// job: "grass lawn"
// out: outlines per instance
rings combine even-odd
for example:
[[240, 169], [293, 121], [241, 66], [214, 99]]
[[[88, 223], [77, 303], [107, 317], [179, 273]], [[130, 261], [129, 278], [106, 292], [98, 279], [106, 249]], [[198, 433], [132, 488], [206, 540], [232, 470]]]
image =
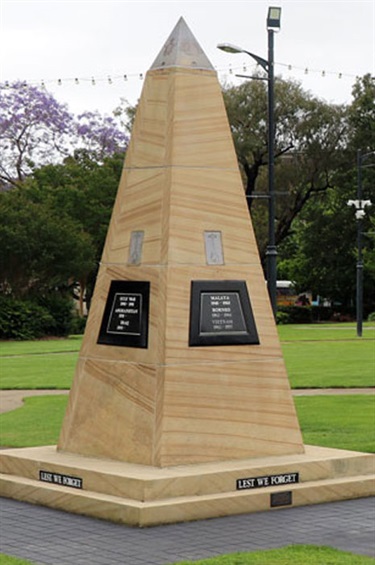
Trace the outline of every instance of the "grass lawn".
[[[176, 565], [374, 565], [375, 559], [337, 550], [329, 547], [321, 546], [295, 545], [279, 549], [223, 555], [218, 557], [196, 561], [185, 561], [173, 564]], [[0, 563], [3, 565], [32, 565], [33, 562], [0, 554]]]
[[79, 335], [74, 336], [70, 336], [67, 338], [57, 339], [51, 339], [28, 341], [0, 341], [0, 357], [7, 356], [29, 355], [38, 354], [54, 353], [72, 351], [79, 351], [82, 341], [83, 336]]
[[375, 396], [355, 395], [336, 396], [329, 396], [295, 397], [294, 399], [305, 444], [374, 453], [375, 449]]
[[25, 560], [20, 558], [14, 557], [0, 553], [0, 564], [3, 565], [32, 565], [35, 563], [28, 560]]
[[69, 389], [73, 379], [78, 353], [62, 353], [39, 355], [28, 355], [5, 357], [0, 357], [1, 368], [0, 389]]
[[371, 340], [357, 341], [345, 341], [283, 342], [282, 347], [285, 363], [292, 388], [315, 388], [344, 387], [375, 387], [375, 342]]
[[365, 322], [363, 325], [363, 336], [359, 339], [356, 334], [356, 323], [340, 323], [302, 324], [295, 324], [281, 325], [277, 326], [279, 336], [281, 341], [319, 341], [352, 340], [361, 341], [370, 339], [375, 340], [375, 322]]
[[[277, 326], [282, 345], [283, 353], [290, 381], [293, 388], [367, 387], [375, 385], [375, 326], [368, 323], [364, 325], [363, 338], [357, 338], [355, 324], [314, 324]], [[0, 382], [0, 389], [34, 389], [53, 388], [57, 389], [70, 388], [81, 342], [83, 336], [73, 336], [66, 339], [14, 342], [0, 342], [1, 377]]]
[[[356, 395], [346, 396], [327, 396], [299, 397], [295, 398], [296, 407], [304, 439], [304, 443], [308, 444], [366, 452], [375, 452], [375, 396]], [[15, 410], [0, 415], [0, 445], [10, 447], [26, 447], [56, 444], [58, 439], [68, 399], [65, 395], [26, 398], [24, 406]]]
[[33, 562], [19, 558], [14, 557], [0, 553], [0, 561], [1, 565], [31, 565], [34, 563]]
[[23, 406], [15, 410], [0, 415], [0, 445], [10, 447], [29, 447], [41, 445], [55, 445], [57, 442], [66, 408], [68, 397], [67, 395], [41, 396], [26, 398]]
[[186, 561], [180, 562], [174, 565], [373, 565], [375, 561], [373, 558], [340, 551], [329, 547], [319, 546], [296, 545], [278, 549], [245, 553], [237, 553], [196, 561]]

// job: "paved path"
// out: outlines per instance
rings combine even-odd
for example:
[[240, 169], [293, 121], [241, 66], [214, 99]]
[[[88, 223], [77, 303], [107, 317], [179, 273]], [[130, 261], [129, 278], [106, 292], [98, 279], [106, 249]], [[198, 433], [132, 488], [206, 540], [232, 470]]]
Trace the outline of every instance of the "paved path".
[[375, 557], [375, 497], [251, 514], [139, 529], [67, 513], [7, 499], [0, 499], [1, 523], [0, 552], [31, 560], [38, 564], [51, 565], [160, 565], [186, 560], [197, 560], [229, 553], [277, 548], [293, 544], [326, 545], [342, 550]]
[[[13, 410], [22, 406], [24, 398], [32, 396], [69, 394], [69, 390], [42, 390], [0, 390], [0, 414]], [[347, 394], [375, 394], [375, 387], [371, 388], [348, 388], [340, 389], [336, 388], [328, 389], [294, 389], [292, 392], [294, 396], [328, 395]]]

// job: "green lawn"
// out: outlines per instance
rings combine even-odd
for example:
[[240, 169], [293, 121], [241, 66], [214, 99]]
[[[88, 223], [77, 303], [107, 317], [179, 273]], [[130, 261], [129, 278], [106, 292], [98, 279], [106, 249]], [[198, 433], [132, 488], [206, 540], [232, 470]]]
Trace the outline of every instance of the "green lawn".
[[[355, 324], [322, 324], [278, 326], [285, 361], [292, 388], [351, 387], [366, 387], [375, 386], [375, 325], [366, 323], [364, 327], [363, 338], [357, 338]], [[45, 388], [58, 389], [70, 388], [81, 342], [83, 336], [73, 336], [67, 339], [46, 340], [22, 342], [0, 342], [0, 358], [1, 366], [0, 389], [41, 389]]]
[[36, 354], [54, 353], [70, 351], [79, 351], [82, 341], [82, 336], [69, 336], [71, 337], [60, 339], [52, 339], [28, 341], [0, 341], [0, 357], [7, 356], [29, 355]]
[[356, 332], [356, 325], [353, 323], [340, 323], [332, 324], [328, 323], [314, 324], [293, 324], [277, 326], [279, 336], [281, 341], [310, 341], [354, 340], [358, 341], [371, 339], [375, 341], [375, 323], [366, 322], [363, 326], [363, 336], [358, 339]]
[[371, 340], [357, 341], [351, 341], [285, 342], [281, 344], [289, 378], [292, 388], [310, 388], [349, 387], [375, 387], [375, 342]]
[[73, 353], [62, 353], [39, 355], [26, 355], [1, 358], [1, 366], [0, 389], [66, 389], [70, 388], [73, 378], [78, 355], [76, 351]]
[[375, 395], [336, 395], [334, 396], [303, 396], [294, 398], [299, 421], [305, 444], [366, 452], [375, 452]]
[[9, 412], [0, 414], [0, 445], [10, 447], [31, 447], [41, 445], [55, 445], [57, 442], [66, 408], [68, 397], [67, 395], [41, 396], [25, 398], [24, 406]]
[[[329, 547], [320, 546], [296, 545], [277, 549], [243, 553], [237, 553], [225, 555], [197, 561], [185, 561], [173, 564], [176, 565], [374, 565], [375, 559], [370, 557], [357, 555], [347, 552], [340, 551]], [[1, 565], [32, 565], [34, 562], [0, 554], [0, 561]]]
[[[375, 452], [375, 396], [360, 395], [334, 396], [295, 397], [295, 402], [299, 420], [305, 443], [310, 444], [366, 452]], [[55, 444], [58, 439], [67, 402], [67, 395], [27, 397], [23, 407], [0, 415], [0, 445], [10, 447], [26, 447]]]
[[373, 558], [340, 551], [329, 547], [319, 546], [296, 545], [278, 549], [245, 553], [237, 553], [196, 561], [185, 561], [174, 564], [176, 565], [373, 565], [375, 561]]
[[30, 562], [32, 561], [22, 559], [20, 558], [14, 557], [0, 553], [0, 564], [3, 565], [32, 565], [36, 562]]

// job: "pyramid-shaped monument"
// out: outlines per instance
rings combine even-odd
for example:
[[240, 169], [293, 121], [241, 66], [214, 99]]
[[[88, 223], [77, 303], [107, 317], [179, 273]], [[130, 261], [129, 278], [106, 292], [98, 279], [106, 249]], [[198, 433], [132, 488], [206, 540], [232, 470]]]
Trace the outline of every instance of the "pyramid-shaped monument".
[[1, 495], [92, 516], [141, 526], [258, 511], [280, 506], [300, 505], [374, 494], [373, 455], [303, 445], [255, 241], [217, 74], [185, 23], [181, 18], [146, 76], [100, 266], [94, 296], [58, 445], [0, 451]]
[[[105, 246], [75, 379], [59, 444], [60, 450], [149, 465], [164, 466], [303, 452], [303, 445], [258, 254], [219, 83], [215, 71], [184, 21], [180, 19], [148, 73], [139, 104]], [[123, 319], [114, 313], [122, 311]], [[130, 335], [137, 330], [140, 336]]]

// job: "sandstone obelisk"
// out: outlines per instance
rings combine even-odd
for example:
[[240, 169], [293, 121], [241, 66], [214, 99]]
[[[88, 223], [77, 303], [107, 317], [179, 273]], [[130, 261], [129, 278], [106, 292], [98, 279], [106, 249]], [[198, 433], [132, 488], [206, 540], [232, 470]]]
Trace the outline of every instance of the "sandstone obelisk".
[[303, 445], [255, 242], [217, 75], [182, 18], [147, 74], [106, 241], [88, 321], [58, 446], [0, 450], [0, 495], [131, 525], [145, 526], [267, 510], [277, 508], [374, 495], [374, 455]]
[[[81, 352], [59, 443], [59, 450], [161, 467], [175, 465], [304, 452], [302, 440], [258, 254], [217, 74], [188, 27], [181, 18], [146, 76], [106, 241]], [[253, 339], [246, 339], [246, 334], [253, 334]], [[203, 315], [206, 327], [200, 326]]]

